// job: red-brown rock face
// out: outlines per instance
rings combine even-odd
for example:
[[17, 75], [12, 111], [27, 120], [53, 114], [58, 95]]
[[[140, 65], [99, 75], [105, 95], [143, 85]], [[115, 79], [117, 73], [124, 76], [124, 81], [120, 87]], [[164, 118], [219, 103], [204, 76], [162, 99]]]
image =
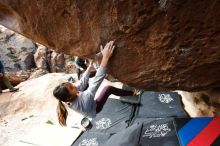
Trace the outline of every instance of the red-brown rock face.
[[[6, 74], [6, 76], [9, 80], [12, 85], [15, 86], [22, 82], [26, 80], [27, 78], [19, 76], [17, 76], [10, 74]], [[0, 85], [4, 91], [4, 89], [7, 89], [7, 87], [1, 82], [0, 81]]]
[[209, 1], [205, 0], [116, 0], [63, 0], [0, 0], [0, 23], [36, 41], [54, 49], [61, 51], [67, 54], [82, 56], [91, 58], [99, 49], [99, 45], [105, 43], [109, 40], [116, 40], [117, 47], [114, 55], [109, 65], [110, 73], [121, 81], [130, 85], [149, 90], [171, 89], [194, 90], [200, 90], [220, 85], [220, 2], [216, 0]]

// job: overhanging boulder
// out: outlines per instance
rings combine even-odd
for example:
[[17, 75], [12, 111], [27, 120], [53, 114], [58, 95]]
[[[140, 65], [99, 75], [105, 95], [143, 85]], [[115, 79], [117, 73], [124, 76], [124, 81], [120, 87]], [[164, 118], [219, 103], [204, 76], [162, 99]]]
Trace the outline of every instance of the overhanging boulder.
[[121, 81], [133, 86], [148, 90], [169, 90], [178, 89], [191, 91], [207, 89], [220, 85], [220, 48], [220, 3], [216, 0], [211, 1], [195, 0], [122, 0], [118, 1], [112, 0], [92, 0], [94, 1], [82, 0], [78, 1], [72, 0], [68, 0], [64, 1], [60, 0], [40, 0], [36, 1], [22, 0], [2, 0], [0, 3], [0, 23], [7, 27], [24, 35], [44, 45], [67, 54], [85, 57], [92, 58], [95, 53], [99, 51], [99, 45], [104, 44], [109, 40], [115, 40], [117, 47], [114, 55], [109, 65], [110, 73]]

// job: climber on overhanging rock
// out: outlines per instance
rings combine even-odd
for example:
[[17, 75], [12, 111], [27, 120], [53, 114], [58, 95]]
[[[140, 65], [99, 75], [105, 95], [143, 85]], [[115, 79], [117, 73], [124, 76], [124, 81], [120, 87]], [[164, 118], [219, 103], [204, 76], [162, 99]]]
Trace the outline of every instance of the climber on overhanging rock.
[[91, 117], [95, 117], [97, 113], [99, 113], [102, 109], [106, 101], [111, 94], [113, 94], [119, 96], [129, 96], [136, 95], [137, 92], [133, 91], [128, 91], [110, 86], [106, 86], [101, 92], [99, 96], [95, 99], [94, 100], [95, 96], [97, 90], [104, 79], [107, 71], [107, 65], [109, 60], [113, 53], [115, 46], [113, 45], [114, 41], [109, 41], [106, 45], [102, 51], [102, 58], [100, 66], [98, 69], [94, 79], [87, 89], [85, 90], [88, 84], [90, 72], [94, 71], [93, 63], [91, 62], [87, 69], [78, 83], [78, 84], [74, 85], [68, 82], [64, 83], [61, 84], [54, 89], [53, 93], [55, 97], [58, 101], [57, 112], [58, 118], [60, 125], [65, 126], [66, 126], [66, 121], [68, 114], [67, 110], [64, 103], [65, 103], [71, 108], [77, 111], [86, 113], [87, 114]]
[[[5, 76], [4, 67], [0, 59], [0, 83], [1, 83], [2, 83], [8, 88], [10, 92], [15, 92], [19, 90], [19, 88], [14, 88], [11, 84], [7, 77]], [[2, 89], [1, 84], [0, 84], [0, 93], [2, 93]]]

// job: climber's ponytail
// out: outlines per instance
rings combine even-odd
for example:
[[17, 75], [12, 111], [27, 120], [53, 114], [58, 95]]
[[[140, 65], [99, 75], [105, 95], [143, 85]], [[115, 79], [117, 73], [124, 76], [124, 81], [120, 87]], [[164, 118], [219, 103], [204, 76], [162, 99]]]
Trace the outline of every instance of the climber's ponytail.
[[57, 111], [58, 120], [61, 126], [66, 126], [66, 121], [68, 114], [68, 112], [65, 106], [62, 102], [62, 101], [59, 100], [58, 102]]

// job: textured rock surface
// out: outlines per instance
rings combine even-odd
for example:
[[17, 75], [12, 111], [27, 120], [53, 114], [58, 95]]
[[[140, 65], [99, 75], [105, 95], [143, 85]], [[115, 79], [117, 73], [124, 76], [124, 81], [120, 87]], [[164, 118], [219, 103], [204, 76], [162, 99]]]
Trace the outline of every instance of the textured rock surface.
[[220, 116], [220, 88], [213, 88], [215, 89], [210, 89], [206, 91], [194, 92], [178, 91], [178, 92], [182, 97], [182, 99], [185, 109], [191, 117], [211, 116]]
[[50, 60], [51, 64], [51, 68], [50, 66], [51, 70], [51, 72], [63, 72], [64, 71], [65, 63], [65, 59], [64, 54], [55, 52], [54, 50], [51, 55], [51, 62]]
[[34, 70], [30, 75], [29, 79], [31, 79], [39, 77], [48, 73], [49, 73], [47, 70], [43, 69], [36, 69], [38, 70]]
[[0, 25], [0, 59], [3, 63], [5, 67], [5, 70], [11, 72], [15, 72], [19, 70], [30, 70], [30, 69], [35, 67], [34, 57], [33, 55], [35, 51], [36, 46], [35, 45], [31, 40], [26, 38], [23, 36], [16, 33], [12, 31], [7, 29], [4, 27]]
[[[6, 74], [7, 77], [13, 86], [15, 86], [22, 82], [26, 80], [27, 78], [23, 76], [18, 76], [10, 74]], [[3, 90], [8, 88], [1, 82], [2, 83], [0, 83]]]
[[59, 0], [41, 0], [37, 1], [19, 0], [2, 0], [0, 3], [0, 23], [40, 43], [52, 48], [63, 52], [67, 54], [82, 56], [92, 58], [92, 55], [99, 50], [99, 45], [103, 44], [112, 39], [116, 41], [117, 48], [110, 64], [110, 73], [121, 81], [130, 85], [149, 90], [171, 89], [194, 90], [200, 90], [210, 88], [220, 84], [220, 52], [219, 48], [220, 44], [220, 4], [218, 0], [207, 1], [199, 0], [126, 0], [117, 1], [111, 0], [106, 1], [100, 0], [95, 0], [91, 1], [83, 0], [78, 1], [70, 0], [63, 1]]
[[43, 46], [39, 46], [36, 51], [34, 55], [34, 58], [36, 65], [37, 68], [44, 69], [46, 70], [47, 68], [47, 62], [46, 64], [47, 60], [47, 48]]
[[[1, 114], [0, 121], [0, 132], [5, 134], [0, 137], [0, 145], [8, 146], [17, 145], [27, 145], [19, 142], [22, 137], [29, 132], [35, 127], [45, 123], [49, 120], [53, 121], [57, 126], [56, 108], [57, 102], [55, 98], [53, 98], [52, 92], [54, 88], [59, 82], [59, 79], [63, 81], [67, 78], [64, 74], [54, 75], [49, 74], [39, 78], [26, 81], [17, 86], [21, 89], [17, 92], [13, 93], [5, 91], [4, 93], [0, 94], [0, 116]], [[45, 102], [49, 100], [51, 102]]]
[[68, 62], [68, 59], [66, 59], [63, 53], [58, 53], [54, 51], [52, 51], [44, 46], [40, 45], [39, 45], [37, 50], [35, 54], [34, 53], [34, 58], [37, 68], [49, 71], [50, 72], [64, 72], [66, 68], [65, 67], [66, 62]]

